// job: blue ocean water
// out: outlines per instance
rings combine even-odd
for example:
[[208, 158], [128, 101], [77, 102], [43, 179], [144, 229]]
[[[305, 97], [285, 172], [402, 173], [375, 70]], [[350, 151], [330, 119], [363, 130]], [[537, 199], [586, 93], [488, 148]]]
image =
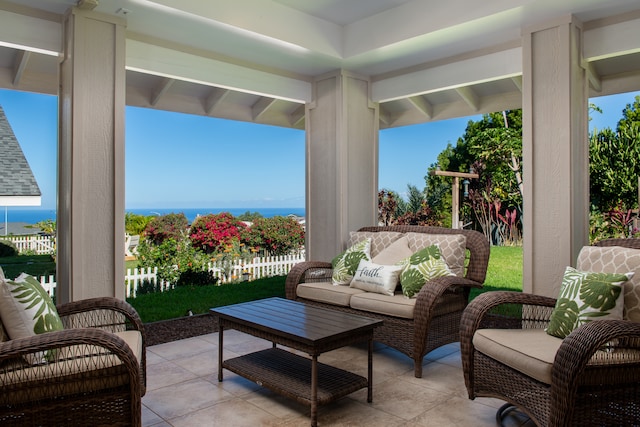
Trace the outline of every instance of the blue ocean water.
[[[193, 222], [198, 215], [215, 214], [223, 212], [228, 212], [235, 216], [241, 215], [247, 212], [258, 212], [265, 217], [284, 216], [291, 214], [304, 217], [305, 213], [305, 208], [190, 208], [186, 209], [178, 208], [151, 208], [147, 209], [128, 209], [125, 211], [141, 215], [164, 215], [170, 213], [184, 213], [189, 222]], [[23, 222], [28, 224], [32, 224], [49, 219], [56, 220], [56, 211], [49, 209], [30, 209], [7, 207], [7, 222]], [[0, 209], [0, 220], [4, 223], [4, 211]]]

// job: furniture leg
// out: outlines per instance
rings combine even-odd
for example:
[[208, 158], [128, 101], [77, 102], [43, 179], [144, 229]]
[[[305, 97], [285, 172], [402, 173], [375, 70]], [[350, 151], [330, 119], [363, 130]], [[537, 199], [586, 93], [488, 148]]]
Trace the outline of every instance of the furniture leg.
[[223, 361], [223, 329], [224, 331], [223, 323], [222, 319], [218, 319], [219, 325], [219, 337], [218, 360], [218, 380], [220, 383], [223, 379], [223, 375], [222, 373], [223, 367], [222, 368]]
[[372, 374], [373, 372], [372, 365], [373, 341], [373, 336], [370, 336], [368, 343], [368, 387], [367, 402], [370, 403], [372, 402]]
[[311, 427], [317, 427], [317, 415], [318, 407], [317, 398], [318, 376], [318, 356], [314, 354], [312, 357], [311, 372]]

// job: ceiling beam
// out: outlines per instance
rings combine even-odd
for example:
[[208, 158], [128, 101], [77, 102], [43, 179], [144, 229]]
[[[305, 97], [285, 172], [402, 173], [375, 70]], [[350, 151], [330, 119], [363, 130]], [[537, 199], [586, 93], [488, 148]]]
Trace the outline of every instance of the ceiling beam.
[[419, 95], [417, 96], [409, 97], [408, 100], [411, 104], [425, 116], [430, 120], [433, 116], [433, 108], [432, 104], [428, 102], [424, 96]]
[[21, 80], [25, 70], [28, 62], [32, 52], [22, 50], [18, 52], [14, 65], [13, 74], [13, 86], [17, 87]]
[[389, 126], [391, 122], [390, 114], [389, 113], [387, 109], [381, 104], [380, 103], [379, 110], [379, 119], [385, 126]]
[[583, 67], [586, 71], [587, 77], [591, 86], [595, 91], [600, 92], [602, 91], [602, 82], [600, 77], [595, 69], [594, 64], [584, 61], [583, 63]]
[[175, 81], [175, 79], [169, 78], [163, 78], [160, 84], [156, 87], [154, 91], [150, 102], [152, 106], [156, 106], [161, 97], [168, 91]]
[[219, 105], [227, 96], [231, 92], [228, 89], [216, 88], [214, 86], [205, 101], [205, 111], [207, 115], [211, 115], [215, 107]]
[[305, 105], [301, 104], [290, 114], [289, 115], [289, 123], [294, 127], [296, 127], [301, 124], [305, 117], [306, 112], [305, 111]]
[[522, 77], [521, 75], [519, 76], [515, 76], [511, 78], [512, 81], [519, 91], [522, 92]]
[[277, 100], [273, 98], [264, 97], [260, 97], [252, 106], [252, 117], [254, 121], [258, 121], [261, 116], [266, 113], [266, 112]]
[[473, 89], [470, 87], [460, 87], [455, 89], [456, 91], [462, 98], [474, 111], [478, 111], [480, 106], [480, 99]]

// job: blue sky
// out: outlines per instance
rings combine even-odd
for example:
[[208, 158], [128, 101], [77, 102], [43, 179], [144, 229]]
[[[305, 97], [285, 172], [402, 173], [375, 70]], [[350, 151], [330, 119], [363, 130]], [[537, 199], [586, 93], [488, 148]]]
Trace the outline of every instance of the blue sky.
[[[126, 208], [231, 208], [304, 207], [305, 175], [305, 131], [132, 107], [126, 107]], [[422, 189], [428, 166], [435, 162], [438, 154], [450, 143], [454, 145], [464, 131], [469, 120], [478, 120], [480, 116], [463, 118], [383, 130], [379, 134], [379, 187], [405, 194], [408, 183]], [[4, 110], [38, 182], [42, 193], [42, 209], [56, 209], [57, 97], [5, 90], [0, 90], [0, 105]], [[590, 129], [615, 128], [624, 108], [639, 92], [596, 98], [590, 100], [603, 110], [603, 114], [593, 113]]]

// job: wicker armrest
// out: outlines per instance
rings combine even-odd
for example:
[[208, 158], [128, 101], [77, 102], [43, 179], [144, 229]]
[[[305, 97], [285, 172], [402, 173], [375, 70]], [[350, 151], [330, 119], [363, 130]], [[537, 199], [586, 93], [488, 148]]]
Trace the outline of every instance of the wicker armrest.
[[[556, 355], [552, 370], [553, 384], [560, 390], [571, 393], [576, 391], [577, 385], [594, 383], [601, 384], [619, 384], [622, 376], [628, 382], [640, 382], [640, 323], [621, 320], [602, 320], [589, 322], [576, 329], [564, 339]], [[617, 369], [618, 373], [614, 374]]]
[[[548, 321], [551, 311], [555, 305], [556, 299], [548, 297], [513, 291], [493, 291], [480, 294], [467, 306], [461, 320], [461, 337], [470, 340], [477, 329], [488, 324], [494, 328], [516, 328], [521, 327], [528, 322], [532, 324], [537, 322], [542, 324]], [[501, 316], [492, 316], [488, 319], [490, 314], [499, 311], [500, 306], [523, 307], [529, 307], [526, 311], [522, 309], [516, 310], [503, 310]]]
[[142, 394], [144, 387], [141, 380], [140, 365], [135, 354], [120, 336], [98, 329], [91, 328], [56, 331], [0, 343], [0, 377], [4, 391], [0, 405], [11, 405], [38, 399], [48, 399], [70, 394], [89, 393], [101, 388], [118, 387], [124, 380], [136, 395]]
[[57, 306], [57, 311], [61, 318], [66, 329], [77, 328], [98, 328], [113, 332], [127, 330], [139, 330], [143, 335], [143, 343], [144, 341], [144, 328], [141, 320], [135, 309], [128, 303], [119, 299], [110, 297], [98, 297], [62, 304]]
[[296, 289], [299, 284], [308, 281], [322, 281], [331, 280], [332, 266], [330, 262], [306, 261], [294, 265], [287, 275], [285, 285], [286, 298], [291, 299], [296, 299]]

